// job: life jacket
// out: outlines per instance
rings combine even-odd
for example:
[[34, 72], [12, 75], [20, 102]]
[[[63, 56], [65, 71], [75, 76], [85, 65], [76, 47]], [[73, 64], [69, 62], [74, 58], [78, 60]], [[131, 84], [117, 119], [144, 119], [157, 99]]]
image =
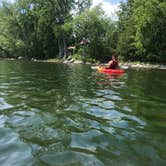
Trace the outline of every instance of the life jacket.
[[109, 67], [109, 69], [116, 69], [118, 66], [118, 61], [114, 60], [113, 60]]

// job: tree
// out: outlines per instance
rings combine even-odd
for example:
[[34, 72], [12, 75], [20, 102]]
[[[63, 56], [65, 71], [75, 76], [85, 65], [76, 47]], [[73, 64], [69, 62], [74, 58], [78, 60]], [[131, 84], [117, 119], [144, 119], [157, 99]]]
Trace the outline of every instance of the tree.
[[80, 13], [84, 11], [86, 9], [84, 8], [89, 8], [91, 4], [91, 0], [84, 0], [80, 1], [68, 0], [69, 1], [63, 0], [57, 0], [56, 13], [56, 17], [54, 31], [55, 34], [58, 39], [59, 57], [66, 57], [67, 55], [67, 39], [69, 32], [72, 34], [71, 28], [72, 16], [72, 10], [75, 10], [76, 13]]
[[166, 61], [165, 55], [166, 51], [165, 42], [166, 44], [166, 31], [164, 27], [166, 27], [166, 17], [165, 13], [166, 9], [166, 2], [158, 0], [141, 0], [143, 1], [135, 0], [131, 0], [126, 3], [122, 3], [121, 5], [121, 9], [119, 13], [119, 30], [120, 36], [119, 34], [118, 50], [122, 56], [126, 59], [138, 60], [145, 61]]
[[[86, 51], [87, 56], [91, 56], [90, 57], [102, 60], [106, 54], [110, 53], [110, 49], [107, 49], [113, 46], [112, 38], [113, 37], [112, 32], [115, 30], [113, 30], [115, 27], [113, 23], [111, 23], [111, 21], [105, 17], [103, 10], [98, 6], [94, 8], [90, 10], [88, 10], [78, 16], [74, 19], [73, 26], [74, 33], [76, 37], [76, 42], [79, 43], [80, 43], [81, 40], [84, 39], [87, 41], [88, 41], [88, 45], [83, 49], [87, 49], [83, 51], [85, 52]], [[111, 43], [111, 46], [107, 46]], [[110, 38], [110, 42], [108, 42], [109, 40]]]
[[59, 50], [59, 56], [62, 57], [66, 56], [67, 52], [66, 53], [68, 42], [72, 37], [72, 31], [71, 27], [72, 17], [72, 10], [76, 10], [78, 14], [79, 13], [84, 11], [86, 7], [89, 7], [91, 0], [75, 1], [77, 0], [49, 0], [45, 1], [41, 0], [18, 0], [11, 4], [5, 2], [3, 4], [2, 2], [1, 13], [2, 16], [0, 22], [1, 22], [0, 29], [6, 29], [0, 37], [0, 43], [1, 43], [0, 47], [2, 52], [8, 56], [7, 54], [18, 56], [23, 55], [28, 59], [33, 57], [42, 59], [55, 56], [58, 54], [58, 48]]
[[[13, 52], [17, 52], [17, 50], [21, 47], [22, 44], [18, 38], [18, 34], [17, 30], [18, 30], [15, 25], [17, 24], [17, 21], [15, 17], [13, 16], [16, 14], [16, 10], [15, 10], [14, 6], [11, 5], [4, 1], [3, 0], [2, 5], [0, 8], [0, 31], [1, 29], [0, 38], [0, 48], [1, 56], [5, 56], [6, 55], [10, 57], [11, 56]], [[15, 55], [14, 53], [13, 57]]]

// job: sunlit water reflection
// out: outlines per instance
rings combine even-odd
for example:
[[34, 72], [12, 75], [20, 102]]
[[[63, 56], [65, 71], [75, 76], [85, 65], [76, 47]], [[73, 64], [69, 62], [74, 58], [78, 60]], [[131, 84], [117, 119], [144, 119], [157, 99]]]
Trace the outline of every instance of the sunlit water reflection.
[[166, 165], [166, 97], [166, 71], [140, 70], [128, 70], [124, 75], [118, 76], [105, 75], [92, 70], [90, 66], [74, 65], [50, 64], [23, 62], [0, 61], [0, 166], [7, 166], [47, 165], [56, 166], [98, 166], [111, 165], [126, 166], [130, 165], [134, 166], [145, 165]]

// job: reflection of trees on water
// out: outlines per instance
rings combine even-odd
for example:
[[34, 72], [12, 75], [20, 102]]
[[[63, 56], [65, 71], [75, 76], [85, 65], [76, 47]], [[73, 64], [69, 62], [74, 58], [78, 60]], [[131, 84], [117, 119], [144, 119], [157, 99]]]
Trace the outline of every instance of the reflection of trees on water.
[[88, 70], [90, 70], [90, 67], [82, 65], [78, 65], [73, 67], [71, 66], [69, 67], [69, 71], [71, 68], [71, 72], [66, 73], [68, 74], [69, 86], [68, 86], [70, 93], [75, 95], [76, 98], [80, 96], [81, 97], [86, 97], [88, 98], [93, 96], [94, 95], [94, 91], [96, 84], [95, 80], [92, 77], [92, 73]]
[[[124, 108], [124, 111], [128, 111], [129, 113], [130, 114], [135, 115], [145, 122], [147, 124], [145, 128], [145, 130], [149, 128], [150, 126], [163, 127], [165, 124], [166, 116], [165, 112], [166, 102], [166, 96], [165, 92], [166, 90], [166, 86], [165, 79], [162, 80], [162, 78], [165, 78], [165, 74], [163, 71], [149, 70], [145, 69], [147, 70], [141, 70], [135, 71], [137, 70], [132, 70], [128, 71], [128, 78], [126, 81], [127, 89], [125, 89], [121, 91], [121, 96], [125, 99], [117, 105]], [[125, 103], [126, 107], [123, 107]]]
[[63, 110], [63, 108], [66, 108], [72, 103], [80, 97], [89, 97], [93, 95], [93, 91], [95, 83], [91, 79], [91, 74], [85, 66], [79, 65], [74, 67], [60, 64], [61, 65], [55, 64], [46, 64], [34, 63], [14, 62], [16, 67], [15, 68], [11, 67], [10, 69], [10, 63], [4, 66], [4, 72], [6, 68], [8, 75], [4, 81], [10, 84], [7, 91], [11, 93], [8, 97], [8, 100], [15, 105], [22, 105], [26, 106], [54, 111], [58, 109]]
[[130, 71], [128, 75], [127, 85], [128, 87], [128, 94], [130, 94], [131, 98], [135, 99], [138, 101], [134, 103], [138, 106], [138, 109], [145, 106], [149, 103], [149, 109], [152, 108], [153, 110], [154, 106], [154, 103], [156, 103], [156, 109], [158, 108], [158, 104], [155, 102], [164, 102], [166, 98], [165, 92], [166, 88], [164, 81], [162, 78], [165, 78], [165, 73], [160, 71], [150, 70], [141, 70], [137, 71], [133, 70], [135, 71]]
[[[82, 152], [86, 154], [94, 154], [96, 158], [109, 162], [105, 165], [110, 165], [110, 156], [115, 159], [122, 161], [132, 155], [131, 161], [135, 161], [144, 158], [145, 162], [152, 163], [157, 161], [161, 165], [164, 152], [165, 142], [164, 136], [165, 122], [164, 118], [166, 117], [164, 113], [165, 101], [165, 82], [156, 78], [166, 78], [164, 73], [149, 71], [135, 71], [129, 70], [125, 76], [117, 79], [91, 72], [89, 67], [80, 65], [75, 66], [67, 65], [12, 62], [5, 65], [0, 65], [0, 84], [5, 86], [1, 88], [0, 96], [3, 96], [5, 102], [14, 106], [2, 112], [3, 115], [7, 115], [7, 123], [4, 122], [6, 126], [19, 133], [20, 138], [24, 140], [28, 145], [31, 144], [35, 154], [42, 156], [49, 153], [54, 154], [61, 152], [62, 155], [69, 150]], [[97, 84], [101, 81], [106, 82], [110, 81], [114, 84]]]
[[[8, 103], [12, 104], [14, 107], [9, 110], [8, 114], [11, 118], [9, 124], [14, 127], [18, 124], [13, 121], [15, 117], [17, 119], [21, 119], [19, 127], [21, 124], [25, 127], [17, 129], [24, 133], [24, 138], [31, 141], [35, 141], [43, 143], [42, 139], [46, 135], [46, 131], [41, 138], [41, 128], [44, 132], [48, 127], [55, 129], [60, 129], [60, 135], [62, 132], [63, 136], [62, 141], [69, 138], [68, 134], [73, 130], [78, 132], [80, 127], [83, 129], [87, 124], [86, 116], [80, 118], [81, 114], [75, 112], [66, 111], [66, 109], [70, 107], [70, 105], [75, 105], [77, 108], [77, 112], [79, 111], [80, 107], [79, 103], [77, 103], [80, 98], [89, 98], [93, 97], [93, 91], [95, 83], [91, 81], [91, 72], [89, 72], [89, 68], [79, 65], [75, 67], [59, 64], [61, 65], [55, 64], [25, 63], [23, 62], [8, 62], [4, 67], [3, 74], [7, 74], [3, 80], [5, 82], [9, 83], [8, 89], [4, 90], [7, 95], [6, 99]], [[15, 67], [13, 69], [13, 63], [14, 63]], [[65, 130], [68, 133], [64, 133]]]

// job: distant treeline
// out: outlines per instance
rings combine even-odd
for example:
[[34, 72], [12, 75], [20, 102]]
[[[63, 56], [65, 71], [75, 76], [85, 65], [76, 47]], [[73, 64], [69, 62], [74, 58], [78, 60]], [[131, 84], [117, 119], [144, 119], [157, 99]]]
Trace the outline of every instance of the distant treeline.
[[110, 58], [111, 54], [118, 54], [122, 60], [143, 61], [166, 62], [166, 0], [129, 0], [120, 4], [120, 9], [118, 12], [118, 20], [113, 20], [105, 15], [104, 11], [98, 6], [92, 9], [91, 8], [91, 0], [84, 0], [80, 1], [76, 0], [15, 0], [12, 4], [5, 0], [0, 3], [0, 57], [12, 57], [16, 58], [21, 56], [27, 59], [35, 58], [40, 59], [56, 58], [58, 57], [65, 58], [71, 54], [103, 61]]

